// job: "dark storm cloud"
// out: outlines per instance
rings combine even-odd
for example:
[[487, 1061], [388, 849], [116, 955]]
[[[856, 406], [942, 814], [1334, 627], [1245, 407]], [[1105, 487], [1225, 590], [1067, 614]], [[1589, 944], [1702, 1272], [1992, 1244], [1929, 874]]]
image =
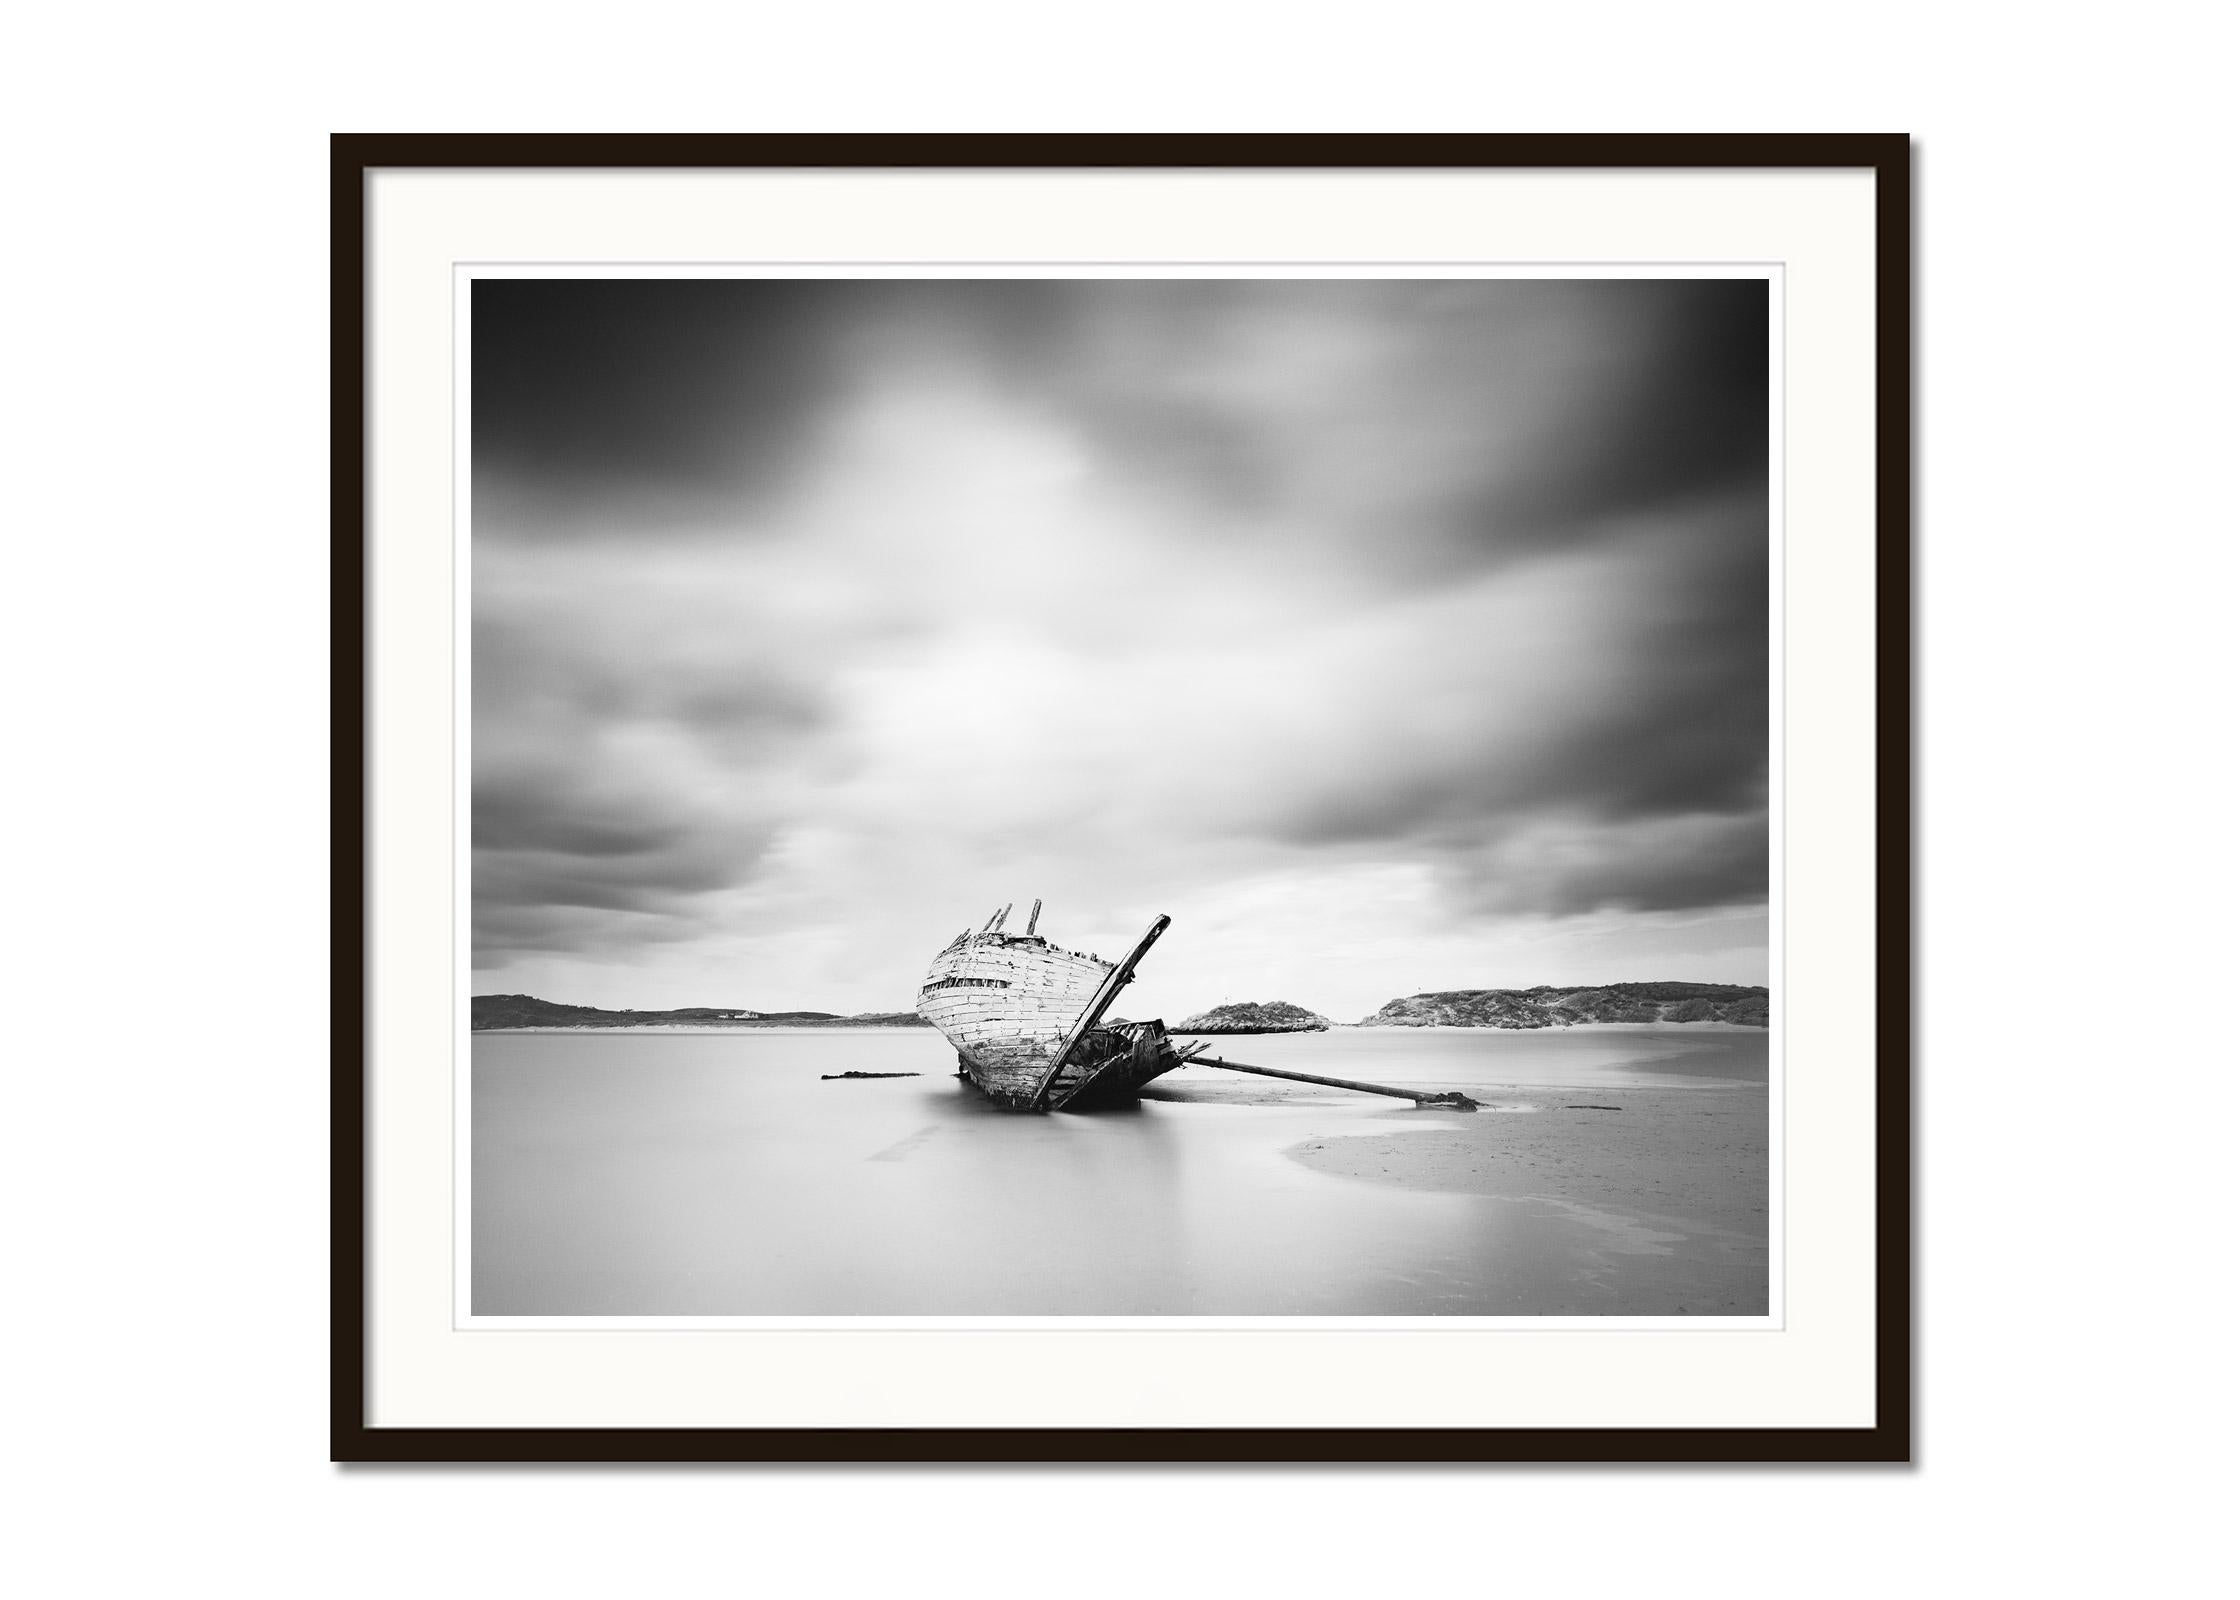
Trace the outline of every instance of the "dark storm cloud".
[[483, 279], [473, 290], [474, 467], [478, 490], [524, 498], [547, 532], [567, 531], [614, 501], [674, 518], [771, 492], [795, 465], [795, 453], [830, 395], [832, 322], [840, 307], [834, 286], [799, 282], [742, 284], [687, 280]]
[[1639, 339], [1623, 351], [1593, 358], [1596, 375], [1543, 423], [1527, 470], [1481, 486], [1474, 522], [1482, 535], [1493, 536], [1504, 526], [1543, 520], [1571, 523], [1764, 481], [1767, 457], [1768, 331], [1763, 283], [1714, 280], [1627, 285], [1638, 290]]
[[1421, 865], [1460, 912], [1497, 916], [1676, 911], [1762, 901], [1766, 875], [1766, 287], [1728, 281], [518, 282], [478, 283], [474, 305], [476, 929], [491, 958], [695, 940], [784, 904], [798, 924], [896, 927], [904, 941], [990, 877], [1032, 870], [1082, 902], [1329, 860]]
[[1633, 825], [1568, 833], [1560, 828], [1481, 842], [1457, 850], [1449, 859], [1460, 901], [1479, 912], [1563, 916], [1608, 910], [1650, 912], [1762, 902], [1769, 882], [1768, 821], [1762, 809], [1732, 814], [1658, 816]]
[[[578, 949], [588, 929], [604, 925], [564, 913], [588, 909], [675, 918], [710, 887], [738, 880], [751, 872], [770, 844], [773, 826], [757, 826], [754, 812], [731, 816], [713, 808], [673, 806], [659, 791], [618, 792], [572, 782], [570, 772], [557, 761], [541, 768], [478, 769], [473, 837], [477, 933], [516, 949]], [[639, 923], [622, 930], [625, 941], [681, 936], [657, 923]]]
[[[477, 489], [534, 496], [546, 532], [565, 531], [612, 498], [658, 520], [764, 499], [813, 466], [817, 429], [853, 386], [940, 364], [970, 369], [1085, 432], [1116, 486], [1161, 486], [1245, 511], [1277, 512], [1333, 465], [1360, 471], [1364, 447], [1407, 461], [1425, 442], [1440, 446], [1438, 468], [1395, 507], [1407, 521], [1384, 536], [1496, 556], [1563, 542], [1588, 518], [1763, 477], [1766, 442], [1765, 286], [1759, 282], [943, 282], [481, 280], [474, 291]], [[1310, 351], [1321, 329], [1374, 326], [1374, 339], [1344, 340], [1284, 382], [1284, 351]]]
[[1597, 522], [1647, 507], [1763, 484], [1768, 441], [1766, 287], [1757, 281], [1141, 283], [1108, 285], [1064, 314], [1048, 297], [1070, 286], [1039, 284], [1033, 297], [1008, 294], [1014, 285], [925, 285], [963, 315], [947, 326], [1004, 332], [976, 343], [1005, 383], [1072, 418], [1091, 439], [1115, 489], [1159, 483], [1238, 511], [1275, 515], [1351, 502], [1350, 538], [1382, 546], [1396, 567], [1436, 575], [1574, 546]]
[[475, 758], [473, 833], [477, 938], [512, 949], [574, 949], [597, 941], [600, 921], [577, 914], [589, 910], [640, 913], [627, 927], [630, 941], [684, 937], [695, 924], [677, 913], [706, 889], [746, 877], [770, 846], [781, 788], [739, 781], [758, 764], [780, 767], [831, 715], [816, 684], [791, 668], [783, 641], [767, 640], [759, 659], [728, 636], [727, 618], [696, 628], [690, 605], [671, 604], [651, 623], [614, 610], [588, 624], [575, 604], [518, 592], [496, 576], [482, 586], [485, 609], [474, 630]]
[[[1763, 505], [1751, 500], [1692, 512], [1609, 549], [1609, 573], [1586, 592], [1602, 636], [1590, 661], [1550, 683], [1521, 708], [1504, 704], [1495, 681], [1451, 709], [1442, 722], [1443, 739], [1418, 739], [1377, 759], [1341, 764], [1324, 781], [1300, 786], [1270, 811], [1281, 835], [1304, 844], [1432, 841], [1499, 832], [1521, 817], [1612, 825], [1654, 816], [1762, 812], [1766, 796], [1767, 716], [1766, 533]], [[1439, 682], [1466, 683], [1483, 672], [1481, 643], [1465, 635], [1417, 646], [1427, 654], [1414, 686], [1385, 679], [1391, 693], [1362, 702], [1356, 713], [1366, 722], [1390, 719], [1400, 696], [1431, 693]], [[1359, 749], [1373, 738], [1365, 726], [1348, 742]], [[1742, 885], [1735, 899], [1763, 889]]]

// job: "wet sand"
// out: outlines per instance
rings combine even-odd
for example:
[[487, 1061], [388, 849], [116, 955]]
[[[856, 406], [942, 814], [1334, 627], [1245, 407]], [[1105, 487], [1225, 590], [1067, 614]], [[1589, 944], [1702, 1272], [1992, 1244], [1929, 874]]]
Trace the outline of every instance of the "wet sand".
[[1451, 1116], [1434, 1128], [1300, 1141], [1285, 1154], [1312, 1170], [1345, 1179], [1421, 1191], [1487, 1197], [1590, 1230], [1589, 1241], [1560, 1229], [1521, 1230], [1527, 1247], [1576, 1253], [1581, 1282], [1560, 1294], [1561, 1309], [1586, 1310], [1611, 1287], [1629, 1296], [1637, 1313], [1652, 1308], [1676, 1314], [1762, 1314], [1767, 1307], [1767, 1098], [1763, 1088], [1721, 1086], [1670, 1090], [1597, 1091], [1583, 1100], [1543, 1095], [1505, 1107], [1513, 1113]]
[[[473, 1311], [488, 1316], [1740, 1315], [1766, 1309], [1766, 1035], [1755, 1030], [1643, 1026], [1546, 1031], [1354, 1029], [1240, 1041], [1224, 1055], [1291, 1070], [1469, 1093], [1489, 1109], [1466, 1114], [1196, 1067], [1161, 1078], [1138, 1107], [1080, 1115], [1006, 1116], [953, 1077], [943, 1042], [918, 1030], [476, 1036], [473, 1049]], [[831, 1081], [844, 1071], [922, 1073], [919, 1077]]]
[[[1543, 1287], [1535, 1314], [1759, 1315], [1768, 1309], [1769, 1124], [1763, 1031], [1692, 1026], [1581, 1028], [1526, 1036], [1515, 1048], [1483, 1045], [1483, 1064], [1518, 1066], [1505, 1084], [1473, 1072], [1468, 1091], [1484, 1108], [1472, 1115], [1395, 1106], [1380, 1130], [1297, 1141], [1283, 1153], [1309, 1170], [1352, 1181], [1418, 1192], [1480, 1197], [1513, 1212], [1508, 1254], [1536, 1258]], [[1214, 1072], [1169, 1081], [1175, 1098], [1270, 1106], [1292, 1099], [1289, 1084]], [[1323, 1045], [1324, 1064], [1398, 1030], [1347, 1030]], [[1450, 1037], [1462, 1051], [1487, 1038], [1484, 1030], [1421, 1029], [1434, 1053]]]

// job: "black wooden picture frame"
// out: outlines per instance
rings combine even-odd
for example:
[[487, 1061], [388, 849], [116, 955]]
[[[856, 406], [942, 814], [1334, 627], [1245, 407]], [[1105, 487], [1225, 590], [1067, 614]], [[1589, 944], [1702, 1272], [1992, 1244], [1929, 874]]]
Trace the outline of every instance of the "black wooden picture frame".
[[[1901, 1462], [1910, 1459], [1912, 1429], [1911, 980], [1911, 208], [1909, 140], [1902, 134], [1049, 135], [338, 134], [331, 140], [333, 693], [332, 1353], [331, 1456], [342, 1462], [1316, 1462]], [[987, 169], [1851, 169], [1871, 174], [1874, 186], [1876, 592], [1876, 993], [1874, 1329], [1875, 1422], [1864, 1428], [1165, 1429], [1067, 1428], [414, 1428], [369, 1426], [367, 1191], [368, 645], [368, 194], [374, 172], [410, 169], [982, 168]]]

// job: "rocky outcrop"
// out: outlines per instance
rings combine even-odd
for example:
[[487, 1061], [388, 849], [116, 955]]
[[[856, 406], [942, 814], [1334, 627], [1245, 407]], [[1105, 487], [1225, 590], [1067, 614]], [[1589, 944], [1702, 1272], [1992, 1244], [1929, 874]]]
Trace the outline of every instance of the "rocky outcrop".
[[1548, 985], [1524, 990], [1493, 989], [1435, 992], [1394, 999], [1362, 1021], [1361, 1026], [1441, 1026], [1531, 1029], [1592, 1023], [1717, 1022], [1760, 1027], [1768, 1026], [1770, 992], [1761, 986], [1666, 982], [1621, 984], [1567, 989]]
[[1256, 1034], [1327, 1030], [1331, 1025], [1327, 1019], [1292, 1003], [1278, 1001], [1266, 1003], [1242, 1002], [1222, 1005], [1173, 1025], [1169, 1031], [1180, 1034]]

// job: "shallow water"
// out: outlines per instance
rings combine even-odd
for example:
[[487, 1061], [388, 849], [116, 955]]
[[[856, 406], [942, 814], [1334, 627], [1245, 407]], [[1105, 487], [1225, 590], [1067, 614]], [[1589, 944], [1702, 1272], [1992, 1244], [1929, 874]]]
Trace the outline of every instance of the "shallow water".
[[[1556, 1309], [1651, 1310], [1596, 1298], [1607, 1242], [1579, 1222], [1515, 1200], [1370, 1185], [1312, 1171], [1282, 1153], [1300, 1140], [1437, 1125], [1458, 1116], [1350, 1093], [1190, 1067], [1156, 1082], [1156, 1097], [1130, 1109], [1053, 1117], [999, 1113], [953, 1075], [953, 1054], [930, 1029], [482, 1034], [473, 1039], [473, 1311], [483, 1315], [1174, 1315], [1541, 1314]], [[1654, 1087], [1680, 1093], [1766, 1081], [1766, 1036], [1761, 1030], [1622, 1026], [1554, 1031], [1376, 1029], [1215, 1040], [1212, 1053], [1290, 1070], [1468, 1092], [1521, 1104], [1537, 1090]], [[923, 1073], [917, 1078], [822, 1081], [846, 1070]]]
[[[1766, 1030], [1709, 1025], [1616, 1025], [1538, 1030], [1459, 1028], [1352, 1028], [1292, 1035], [1188, 1036], [1186, 1042], [1206, 1044], [1208, 1055], [1289, 1070], [1407, 1086], [1446, 1089], [1668, 1087], [1676, 1074], [1711, 1081], [1764, 1083], [1767, 1075]], [[1160, 1081], [1181, 1083], [1202, 1071]]]

